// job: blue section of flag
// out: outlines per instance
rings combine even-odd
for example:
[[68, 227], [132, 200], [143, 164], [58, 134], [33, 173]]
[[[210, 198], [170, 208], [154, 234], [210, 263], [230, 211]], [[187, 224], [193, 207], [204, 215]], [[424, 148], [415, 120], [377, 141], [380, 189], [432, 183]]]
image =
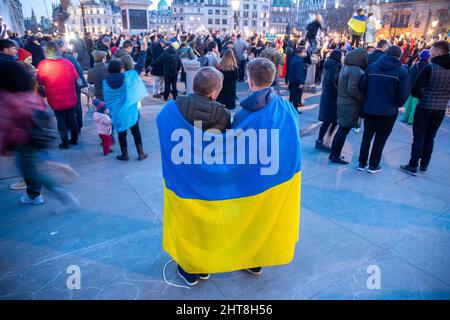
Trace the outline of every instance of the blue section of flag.
[[[163, 175], [166, 187], [182, 198], [189, 199], [212, 200], [221, 200], [245, 197], [258, 194], [270, 188], [280, 184], [292, 178], [294, 174], [301, 170], [301, 152], [298, 121], [298, 116], [291, 104], [279, 96], [275, 96], [269, 104], [258, 111], [252, 113], [233, 130], [242, 129], [245, 133], [249, 129], [257, 130], [262, 129], [267, 129], [267, 139], [259, 134], [256, 138], [270, 151], [261, 153], [270, 155], [271, 148], [278, 148], [278, 170], [273, 175], [262, 175], [261, 170], [270, 166], [261, 163], [254, 150], [250, 150], [246, 143], [245, 152], [246, 164], [236, 164], [237, 153], [244, 151], [238, 146], [237, 138], [230, 139], [235, 133], [214, 134], [203, 132], [186, 121], [180, 113], [174, 101], [170, 101], [157, 116], [157, 122], [161, 151]], [[172, 157], [172, 151], [181, 141], [171, 141], [172, 133], [178, 129], [183, 129], [190, 137], [191, 147], [190, 161], [193, 163], [194, 158], [193, 154], [201, 152], [210, 145], [210, 141], [195, 143], [195, 137], [203, 134], [212, 141], [216, 138], [222, 139], [225, 153], [234, 152], [234, 164], [212, 164], [174, 164]], [[271, 141], [270, 129], [278, 129], [279, 137], [278, 141]], [[258, 160], [256, 164], [249, 164], [249, 159], [255, 156]], [[234, 146], [226, 146], [227, 137]], [[225, 155], [221, 158], [226, 161]], [[219, 157], [222, 152], [218, 152]]]

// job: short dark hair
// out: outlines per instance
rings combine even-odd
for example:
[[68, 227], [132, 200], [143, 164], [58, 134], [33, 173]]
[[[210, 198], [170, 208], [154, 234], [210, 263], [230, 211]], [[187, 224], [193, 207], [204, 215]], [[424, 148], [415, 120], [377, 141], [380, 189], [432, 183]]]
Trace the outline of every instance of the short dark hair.
[[208, 43], [207, 50], [208, 52], [213, 50], [213, 49], [217, 47], [217, 45], [216, 41], [212, 41]]
[[127, 40], [123, 42], [122, 48], [125, 49], [130, 48], [128, 47], [133, 47], [133, 43], [129, 40]]
[[117, 73], [121, 73], [122, 65], [120, 60], [111, 60], [108, 65], [108, 72], [111, 74]]
[[387, 40], [383, 39], [379, 40], [377, 44], [377, 48], [381, 48], [387, 45], [388, 45], [388, 44]]
[[276, 42], [270, 42], [269, 45], [270, 48], [276, 48]]
[[222, 73], [215, 68], [209, 67], [200, 68], [194, 77], [193, 82], [193, 89], [194, 93], [203, 96], [207, 96], [214, 91], [221, 90], [223, 85], [223, 77]]
[[55, 41], [48, 41], [45, 47], [45, 53], [50, 52], [58, 54], [60, 54], [60, 48], [59, 44]]
[[269, 86], [273, 83], [276, 73], [276, 69], [274, 63], [269, 60], [265, 58], [256, 58], [249, 62], [247, 66], [248, 74], [249, 78], [254, 82], [256, 86], [261, 87], [265, 86]]
[[0, 52], [4, 50], [5, 49], [15, 46], [15, 43], [12, 41], [8, 39], [1, 39], [0, 42]]
[[449, 45], [446, 41], [442, 40], [440, 41], [438, 41], [432, 44], [432, 47], [436, 48], [443, 54], [449, 54], [450, 50], [449, 49]]

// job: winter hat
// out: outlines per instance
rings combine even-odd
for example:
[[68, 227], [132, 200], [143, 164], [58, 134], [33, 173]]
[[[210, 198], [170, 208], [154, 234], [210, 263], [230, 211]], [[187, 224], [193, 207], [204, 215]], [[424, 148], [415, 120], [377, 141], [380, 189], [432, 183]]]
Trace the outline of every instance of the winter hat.
[[99, 62], [103, 61], [103, 59], [107, 56], [107, 52], [101, 50], [97, 50], [92, 53], [92, 54], [95, 62]]
[[403, 51], [402, 50], [400, 46], [394, 45], [388, 48], [386, 52], [386, 55], [391, 56], [393, 56], [399, 59], [400, 59], [401, 56]]
[[430, 50], [426, 49], [425, 49], [421, 51], [419, 55], [420, 61], [426, 61], [430, 59]]
[[334, 50], [330, 53], [330, 54], [329, 58], [334, 60], [338, 62], [341, 62], [342, 60], [342, 51], [338, 49]]
[[22, 61], [31, 56], [33, 55], [28, 51], [22, 48], [19, 48], [18, 53], [18, 60], [21, 61]]
[[106, 106], [104, 102], [98, 99], [94, 99], [93, 102], [93, 104], [96, 108], [97, 112], [103, 113], [106, 109]]

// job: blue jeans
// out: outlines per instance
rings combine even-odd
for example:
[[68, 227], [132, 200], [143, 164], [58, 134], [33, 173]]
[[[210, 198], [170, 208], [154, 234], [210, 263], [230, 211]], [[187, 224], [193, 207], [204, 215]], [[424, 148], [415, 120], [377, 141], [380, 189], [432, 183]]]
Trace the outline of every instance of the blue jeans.
[[317, 39], [313, 38], [315, 39], [307, 39], [309, 43], [308, 50], [309, 53], [312, 54], [316, 52], [318, 44]]
[[429, 164], [434, 145], [434, 139], [439, 128], [445, 116], [445, 110], [437, 110], [421, 108], [417, 108], [415, 111], [413, 126], [413, 141], [409, 165], [413, 167], [417, 167], [420, 159], [420, 166], [426, 168]]

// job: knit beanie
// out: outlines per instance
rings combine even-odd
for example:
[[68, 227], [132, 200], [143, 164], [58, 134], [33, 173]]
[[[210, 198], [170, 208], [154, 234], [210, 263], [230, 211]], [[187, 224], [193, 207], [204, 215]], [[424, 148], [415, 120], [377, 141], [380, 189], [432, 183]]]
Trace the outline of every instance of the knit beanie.
[[388, 48], [386, 52], [386, 55], [391, 56], [393, 56], [397, 58], [400, 58], [402, 54], [402, 50], [400, 46], [394, 45]]

